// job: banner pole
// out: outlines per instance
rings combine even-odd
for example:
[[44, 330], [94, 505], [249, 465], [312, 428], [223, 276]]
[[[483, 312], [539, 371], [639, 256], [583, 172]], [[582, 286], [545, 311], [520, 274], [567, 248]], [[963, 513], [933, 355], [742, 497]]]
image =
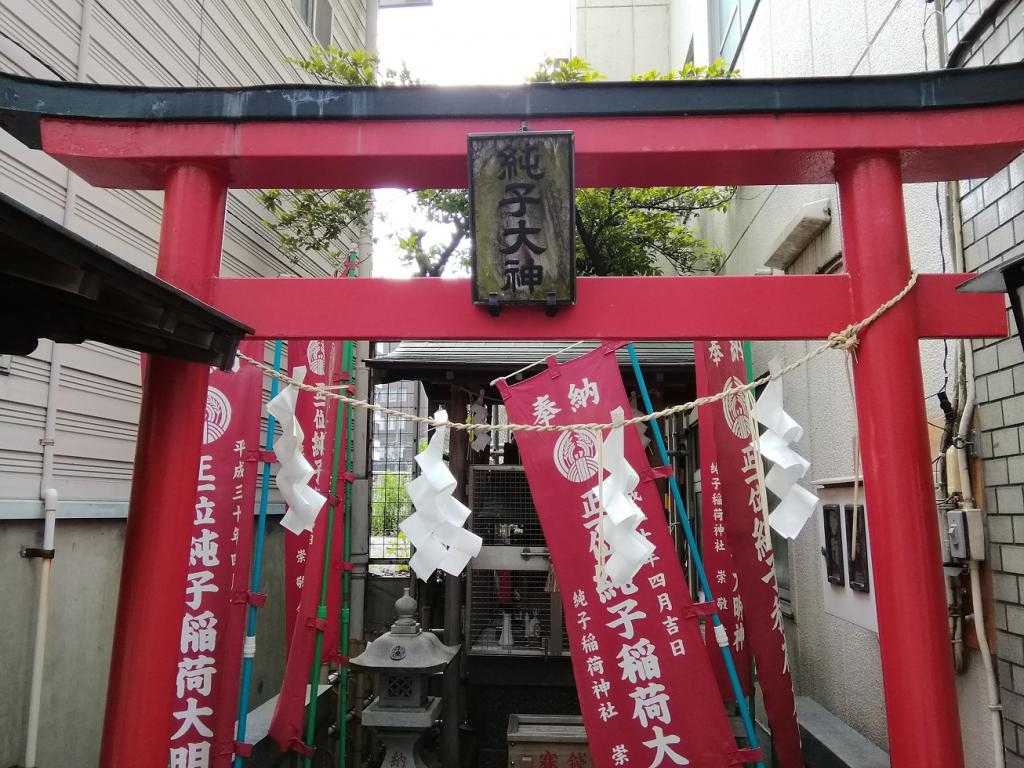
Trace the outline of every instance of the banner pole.
[[[349, 648], [351, 572], [347, 566], [341, 573], [340, 618], [338, 641], [338, 652], [342, 662], [339, 670], [338, 725], [338, 768], [345, 768], [347, 759], [347, 741], [348, 723], [347, 719], [349, 672], [348, 660]], [[353, 412], [350, 406], [344, 405], [338, 420], [339, 425], [344, 420], [344, 439], [345, 465], [342, 533], [343, 537], [343, 562], [349, 563], [351, 558], [351, 518], [352, 508], [351, 495], [352, 491], [351, 474], [353, 470], [352, 449]], [[343, 348], [343, 370], [347, 372], [349, 384], [354, 384], [354, 372], [355, 342], [345, 340]], [[335, 451], [335, 462], [339, 453], [337, 445]]]
[[[337, 650], [340, 662], [338, 685], [338, 710], [337, 723], [338, 745], [337, 752], [339, 768], [346, 768], [348, 724], [347, 718], [349, 674], [348, 658], [349, 650], [351, 581], [351, 533], [354, 411], [347, 403], [340, 408], [337, 421], [342, 430], [336, 432], [333, 471], [336, 475], [340, 452], [339, 447], [344, 449], [342, 544], [342, 561], [346, 564], [341, 573], [339, 629]], [[343, 377], [347, 375], [347, 383], [355, 390], [355, 367], [356, 345], [354, 341], [348, 340], [343, 343], [342, 360]], [[356, 252], [349, 252], [345, 276], [349, 278], [357, 277], [358, 260]]]
[[[317, 622], [314, 650], [309, 679], [309, 705], [306, 715], [306, 728], [305, 743], [310, 746], [314, 746], [318, 691], [322, 654], [323, 639], [326, 631], [327, 605], [327, 594], [331, 563], [332, 541], [334, 534], [334, 526], [335, 512], [337, 508], [338, 454], [342, 428], [340, 403], [336, 402], [339, 412], [335, 419], [334, 447], [329, 487], [329, 498], [324, 536], [324, 556], [321, 572], [319, 603], [316, 616]], [[303, 768], [312, 768], [312, 755], [303, 755]], [[335, 357], [328, 364], [331, 372], [335, 370]]]
[[[715, 602], [686, 512], [675, 475], [671, 473], [668, 477], [670, 489], [698, 577], [707, 602], [714, 606]], [[719, 646], [734, 695], [750, 748], [758, 749], [758, 741], [737, 674], [729, 645], [727, 643]], [[646, 414], [654, 411], [646, 385], [633, 344], [629, 342], [626, 346], [634, 374], [643, 402]], [[669, 459], [659, 424], [655, 418], [649, 422], [651, 433], [657, 447], [660, 460], [663, 465], [669, 465]], [[716, 609], [710, 614], [716, 637], [725, 631]], [[764, 768], [764, 761], [757, 761], [757, 768]]]
[[[247, 625], [244, 643], [236, 732], [236, 742], [245, 743], [252, 670], [254, 662], [257, 606], [250, 604], [247, 608]], [[259, 591], [265, 535], [269, 490], [271, 463], [264, 461], [260, 481], [260, 496], [253, 555], [253, 564], [250, 576], [250, 591], [254, 593]], [[275, 423], [274, 416], [268, 414], [265, 450], [271, 451], [273, 447]], [[282, 358], [283, 343], [280, 339], [274, 342], [273, 366], [275, 371], [280, 370]], [[270, 398], [277, 396], [279, 385], [278, 379], [272, 377], [270, 385]], [[233, 768], [241, 768], [244, 758], [236, 753], [233, 759]]]
[[[749, 679], [751, 682], [751, 691], [747, 701], [749, 714], [752, 720], [756, 719], [756, 698], [754, 690], [754, 682], [756, 679], [756, 667], [753, 653], [749, 658]], [[746, 378], [746, 382], [750, 382], [754, 380], [754, 374], [752, 354], [752, 346], [750, 341], [742, 341], [743, 346], [744, 366]], [[774, 739], [771, 737], [771, 748], [772, 764], [776, 764], [775, 754]]]

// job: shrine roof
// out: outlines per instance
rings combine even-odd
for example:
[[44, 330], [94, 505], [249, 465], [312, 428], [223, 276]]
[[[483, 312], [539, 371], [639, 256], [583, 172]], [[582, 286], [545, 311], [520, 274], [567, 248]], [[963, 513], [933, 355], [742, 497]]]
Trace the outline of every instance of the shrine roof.
[[1024, 103], [1024, 62], [980, 68], [948, 69], [889, 75], [770, 79], [748, 78], [702, 80], [565, 83], [539, 83], [510, 86], [403, 86], [367, 87], [320, 85], [269, 85], [241, 88], [175, 88], [67, 83], [0, 73], [0, 126], [30, 147], [41, 148], [40, 119], [51, 118], [159, 123], [190, 122], [339, 121], [360, 120], [646, 116], [904, 111], [964, 108]]
[[222, 367], [231, 366], [239, 340], [253, 329], [236, 321], [142, 269], [93, 244], [60, 225], [49, 220], [0, 193], [0, 353], [28, 354], [44, 336], [58, 342], [75, 343], [92, 340], [128, 349]]
[[898, 155], [905, 183], [986, 177], [1024, 150], [1024, 63], [988, 67], [873, 76], [773, 79], [744, 78], [703, 80], [464, 86], [355, 87], [322, 85], [271, 85], [243, 88], [152, 88], [53, 82], [0, 73], [0, 126], [30, 147], [41, 148], [94, 186], [162, 190], [169, 168], [191, 163], [217, 169], [230, 188], [458, 188], [467, 186], [466, 136], [473, 133], [572, 130], [575, 137], [575, 182], [581, 187], [832, 183], [844, 158], [865, 153]]

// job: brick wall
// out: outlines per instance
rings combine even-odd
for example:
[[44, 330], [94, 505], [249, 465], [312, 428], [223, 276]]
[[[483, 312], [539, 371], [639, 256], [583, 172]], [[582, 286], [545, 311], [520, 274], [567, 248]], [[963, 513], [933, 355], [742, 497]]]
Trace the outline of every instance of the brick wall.
[[[1009, 311], [1011, 338], [975, 341], [973, 345], [980, 434], [980, 448], [984, 469], [984, 508], [989, 514], [987, 519], [992, 577], [1000, 691], [1004, 709], [1004, 737], [1008, 767], [1024, 768], [1024, 354]], [[991, 177], [960, 183], [966, 268], [983, 271], [1024, 253], [1024, 155]], [[949, 49], [955, 65], [972, 67], [1024, 60], [1024, 0], [1005, 2], [955, 0], [946, 4]]]

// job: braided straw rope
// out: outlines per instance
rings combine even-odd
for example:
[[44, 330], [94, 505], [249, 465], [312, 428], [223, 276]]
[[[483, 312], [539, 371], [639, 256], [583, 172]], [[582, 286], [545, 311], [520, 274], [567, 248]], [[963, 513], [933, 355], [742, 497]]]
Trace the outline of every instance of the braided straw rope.
[[859, 342], [858, 334], [906, 297], [917, 283], [917, 272], [912, 272], [906, 285], [895, 295], [866, 317], [829, 336], [825, 342], [807, 354], [782, 368], [776, 374], [767, 374], [746, 384], [728, 388], [719, 393], [613, 423], [543, 424], [484, 424], [440, 422], [432, 418], [414, 415], [335, 392], [326, 387], [302, 383], [264, 363], [239, 352], [237, 357], [287, 385], [337, 400], [348, 405], [384, 414], [408, 421], [433, 427], [442, 426], [468, 432], [515, 431], [528, 432], [560, 432], [582, 430], [598, 431], [633, 425], [688, 411], [720, 401], [732, 395], [749, 392], [771, 381], [779, 378], [808, 363], [830, 349], [855, 350]]

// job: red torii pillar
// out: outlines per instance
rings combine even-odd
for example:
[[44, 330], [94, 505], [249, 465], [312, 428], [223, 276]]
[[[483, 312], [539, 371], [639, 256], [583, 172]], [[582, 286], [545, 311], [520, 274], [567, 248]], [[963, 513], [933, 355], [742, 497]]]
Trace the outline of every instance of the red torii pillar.
[[[869, 534], [875, 583], [875, 599], [889, 730], [890, 759], [893, 766], [961, 766], [963, 761], [951, 646], [946, 628], [948, 613], [943, 583], [921, 368], [918, 324], [913, 305], [901, 302], [862, 332], [853, 368], [866, 504], [870, 518]], [[865, 317], [901, 290], [911, 273], [899, 159], [892, 155], [865, 155], [839, 161], [837, 168], [845, 270], [849, 273], [854, 316]], [[926, 729], [917, 727], [923, 720], [933, 724]]]
[[[150, 122], [145, 109], [132, 118], [105, 115], [106, 123], [75, 117], [71, 108], [39, 121], [38, 145], [95, 185], [166, 191], [158, 274], [255, 328], [259, 338], [458, 339], [521, 339], [820, 339], [869, 314], [905, 286], [910, 271], [901, 183], [989, 175], [1024, 148], [1024, 96], [992, 98], [990, 105], [942, 109], [934, 106], [950, 83], [972, 85], [984, 72], [924, 74], [931, 106], [863, 112], [858, 100], [844, 112], [750, 111], [696, 115], [679, 106], [695, 93], [765, 93], [773, 105], [785, 86], [746, 83], [591, 86], [528, 90], [531, 105], [573, 98], [622, 96], [631, 116], [601, 116], [596, 111], [531, 118], [530, 130], [575, 130], [578, 185], [599, 187], [697, 184], [822, 183], [838, 181], [847, 275], [777, 277], [591, 278], [578, 281], [578, 303], [551, 319], [531, 310], [510, 308], [497, 318], [470, 304], [467, 280], [231, 280], [217, 277], [226, 187], [372, 187], [390, 185], [441, 188], [466, 185], [465, 134], [515, 130], [521, 118], [450, 117], [436, 103], [459, 91], [382, 89], [380, 114], [372, 118], [375, 90], [340, 91], [341, 104], [357, 103], [359, 119], [238, 118], [248, 101], [230, 91], [230, 116], [216, 116], [203, 101], [189, 122]], [[863, 332], [855, 372], [890, 746], [893, 768], [964, 767], [931, 485], [918, 338], [1005, 335], [1003, 297], [953, 292], [963, 275], [922, 275], [909, 296]], [[181, 602], [205, 400], [206, 368], [154, 360], [147, 371], [102, 749], [103, 768], [145, 768], [166, 764]], [[864, 84], [827, 82], [815, 86], [824, 102]], [[668, 111], [632, 117], [637, 97], [668, 105]], [[183, 111], [167, 91], [158, 91], [153, 107]], [[46, 104], [56, 86], [46, 84], [41, 99], [26, 95], [18, 104]], [[799, 85], [795, 103], [806, 104], [807, 81]], [[255, 109], [263, 109], [267, 94], [255, 93]], [[503, 104], [510, 91], [501, 89], [493, 98]], [[419, 115], [423, 102], [438, 112]]]
[[[146, 366], [108, 686], [99, 766], [166, 766], [181, 626], [180, 605], [184, 596], [210, 368], [151, 354]], [[188, 165], [172, 168], [167, 175], [157, 275], [200, 299], [207, 299], [220, 266], [227, 188], [220, 173]]]

